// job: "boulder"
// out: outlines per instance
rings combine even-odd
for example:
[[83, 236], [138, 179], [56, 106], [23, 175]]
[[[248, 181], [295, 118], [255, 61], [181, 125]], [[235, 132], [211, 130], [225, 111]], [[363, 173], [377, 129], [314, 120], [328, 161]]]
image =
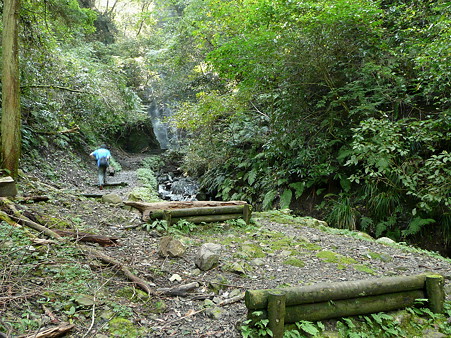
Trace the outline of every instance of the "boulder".
[[179, 240], [175, 239], [170, 236], [166, 236], [161, 238], [160, 243], [159, 252], [158, 252], [161, 257], [181, 257], [186, 252], [186, 248], [184, 244]]
[[201, 246], [195, 258], [195, 265], [201, 270], [205, 271], [209, 270], [217, 264], [218, 264], [222, 250], [222, 246], [219, 244], [210, 243], [206, 243]]
[[378, 243], [389, 245], [397, 243], [393, 240], [387, 237], [382, 237], [378, 239], [375, 241]]

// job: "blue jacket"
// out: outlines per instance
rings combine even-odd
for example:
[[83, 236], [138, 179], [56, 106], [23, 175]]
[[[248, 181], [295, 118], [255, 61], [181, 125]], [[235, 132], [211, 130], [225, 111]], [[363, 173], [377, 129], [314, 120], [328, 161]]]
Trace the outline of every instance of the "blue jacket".
[[97, 162], [97, 166], [99, 166], [99, 162], [100, 158], [105, 157], [107, 157], [108, 161], [111, 156], [111, 154], [109, 150], [104, 148], [100, 148], [89, 154], [92, 156], [94, 156]]

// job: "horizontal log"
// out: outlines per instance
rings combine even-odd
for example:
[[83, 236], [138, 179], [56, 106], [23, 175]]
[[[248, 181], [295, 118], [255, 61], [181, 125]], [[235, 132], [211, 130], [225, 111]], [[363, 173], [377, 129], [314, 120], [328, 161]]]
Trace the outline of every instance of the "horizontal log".
[[[302, 320], [313, 321], [319, 321], [329, 319], [383, 312], [393, 311], [399, 309], [413, 306], [416, 300], [424, 298], [426, 294], [421, 290], [410, 291], [386, 294], [333, 301], [309, 304], [304, 304], [292, 306], [287, 306], [285, 310], [285, 324], [295, 323]], [[261, 311], [258, 317], [250, 310], [247, 317], [255, 321], [268, 318], [268, 310]]]
[[197, 224], [199, 223], [206, 222], [204, 223], [213, 222], [222, 222], [228, 220], [241, 218], [244, 216], [241, 214], [225, 214], [223, 215], [205, 215], [199, 216], [177, 217], [172, 217], [170, 223], [173, 224], [177, 223], [180, 220], [185, 220], [189, 222]]
[[320, 283], [313, 285], [307, 286], [276, 289], [250, 290], [246, 291], [245, 302], [247, 308], [253, 310], [263, 309], [267, 308], [269, 293], [273, 291], [283, 291], [286, 295], [286, 306], [294, 305], [344, 299], [351, 298], [358, 296], [368, 296], [407, 291], [424, 289], [425, 283], [426, 275], [416, 275], [414, 276], [407, 276], [387, 277], [372, 279], [353, 281], [330, 283]]
[[[234, 206], [227, 206], [205, 207], [186, 208], [180, 209], [167, 210], [165, 211], [170, 213], [172, 217], [181, 218], [189, 216], [217, 215], [220, 214], [243, 214], [244, 206], [246, 205], [238, 205]], [[165, 210], [154, 210], [149, 214], [150, 219], [159, 219], [164, 218]]]
[[148, 212], [158, 210], [166, 210], [186, 208], [205, 207], [222, 206], [226, 206], [241, 205], [248, 204], [244, 201], [175, 201], [148, 203], [144, 202], [132, 201], [125, 201], [124, 204], [135, 208], [139, 210], [144, 213], [146, 211]]

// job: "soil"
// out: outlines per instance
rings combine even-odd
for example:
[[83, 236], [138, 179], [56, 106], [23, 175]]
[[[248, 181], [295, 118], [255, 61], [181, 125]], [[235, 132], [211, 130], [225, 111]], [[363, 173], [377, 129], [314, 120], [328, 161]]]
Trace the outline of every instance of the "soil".
[[[163, 258], [158, 253], [161, 233], [143, 230], [140, 213], [121, 204], [106, 204], [99, 198], [86, 198], [82, 194], [118, 194], [124, 202], [132, 189], [140, 184], [135, 173], [146, 154], [131, 155], [113, 149], [113, 155], [123, 168], [108, 180], [112, 182], [126, 182], [127, 186], [113, 186], [98, 190], [94, 164], [85, 156], [79, 164], [67, 160], [50, 174], [44, 170], [37, 170], [24, 163], [26, 170], [19, 186], [21, 195], [49, 195], [50, 201], [24, 205], [26, 210], [47, 221], [46, 226], [53, 227], [52, 218], [66, 221], [66, 228], [119, 238], [119, 246], [95, 247], [126, 265], [138, 276], [148, 281], [154, 291], [195, 282], [199, 286], [186, 296], [153, 296], [150, 300], [140, 301], [138, 297], [118, 296], [118, 291], [132, 284], [121, 272], [92, 258], [87, 259], [95, 280], [105, 279], [103, 290], [92, 290], [102, 302], [97, 304], [92, 316], [90, 310], [74, 319], [75, 327], [68, 337], [101, 337], [122, 336], [112, 331], [113, 319], [119, 317], [119, 312], [110, 317], [111, 309], [110, 300], [132, 309], [127, 318], [132, 325], [123, 336], [150, 337], [241, 337], [237, 329], [246, 318], [247, 311], [243, 299], [226, 305], [218, 305], [223, 301], [241, 295], [248, 289], [261, 289], [314, 284], [320, 282], [338, 282], [401, 275], [411, 275], [429, 272], [445, 275], [447, 290], [451, 281], [451, 261], [422, 251], [408, 250], [402, 246], [392, 246], [381, 244], [362, 235], [342, 234], [325, 227], [324, 223], [307, 218], [297, 218], [277, 213], [254, 214], [254, 223], [252, 227], [241, 228], [225, 223], [213, 226], [199, 227], [181, 237], [188, 245], [186, 253], [180, 258]], [[200, 245], [209, 242], [223, 244], [223, 252], [218, 266], [208, 271], [201, 271], [194, 265], [194, 258]], [[68, 320], [68, 315], [62, 311], [52, 313], [60, 321]], [[62, 154], [48, 155], [49, 166]], [[334, 252], [329, 259], [319, 257], [318, 253]], [[50, 327], [51, 316], [42, 314], [45, 323]], [[232, 263], [236, 263], [243, 269], [230, 269]], [[288, 263], [288, 258], [296, 258], [295, 263]]]

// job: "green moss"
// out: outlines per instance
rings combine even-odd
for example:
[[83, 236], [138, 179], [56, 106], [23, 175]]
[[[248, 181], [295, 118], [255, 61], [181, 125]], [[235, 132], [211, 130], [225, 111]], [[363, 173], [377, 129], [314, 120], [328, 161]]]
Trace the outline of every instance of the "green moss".
[[133, 189], [131, 193], [129, 194], [128, 199], [132, 201], [139, 201], [152, 203], [153, 202], [157, 202], [161, 201], [156, 191], [147, 187], [138, 187], [134, 189]]
[[156, 302], [152, 304], [151, 304], [150, 308], [150, 312], [156, 314], [160, 314], [166, 312], [167, 308], [167, 304], [162, 300], [160, 300]]
[[390, 255], [386, 254], [381, 254], [374, 252], [368, 252], [367, 255], [368, 258], [375, 260], [379, 260], [384, 262], [388, 262], [392, 260], [392, 258]]
[[144, 186], [148, 187], [152, 189], [157, 189], [158, 185], [157, 180], [152, 170], [145, 168], [138, 168], [136, 172], [138, 178]]
[[149, 300], [149, 298], [148, 294], [141, 290], [137, 289], [133, 287], [124, 287], [116, 292], [116, 296], [126, 298], [131, 301], [141, 301], [143, 302]]
[[126, 337], [134, 338], [137, 337], [142, 337], [145, 332], [142, 328], [135, 326], [130, 320], [122, 318], [113, 318], [109, 323], [109, 332], [113, 335], [111, 336]]
[[297, 267], [304, 267], [305, 265], [305, 264], [302, 260], [295, 258], [289, 258], [282, 263], [288, 265], [289, 265]]
[[357, 265], [353, 265], [353, 268], [358, 271], [365, 272], [372, 275], [377, 275], [376, 271], [375, 271], [371, 268], [366, 265], [362, 264], [355, 264]]
[[327, 262], [332, 263], [343, 264], [347, 265], [351, 264], [355, 264], [358, 262], [352, 258], [340, 255], [341, 254], [333, 253], [335, 252], [325, 250], [317, 253], [316, 256], [321, 259]]
[[246, 244], [241, 246], [241, 253], [243, 253], [246, 259], [247, 258], [261, 258], [266, 257], [266, 255], [263, 251], [261, 247], [256, 244]]

